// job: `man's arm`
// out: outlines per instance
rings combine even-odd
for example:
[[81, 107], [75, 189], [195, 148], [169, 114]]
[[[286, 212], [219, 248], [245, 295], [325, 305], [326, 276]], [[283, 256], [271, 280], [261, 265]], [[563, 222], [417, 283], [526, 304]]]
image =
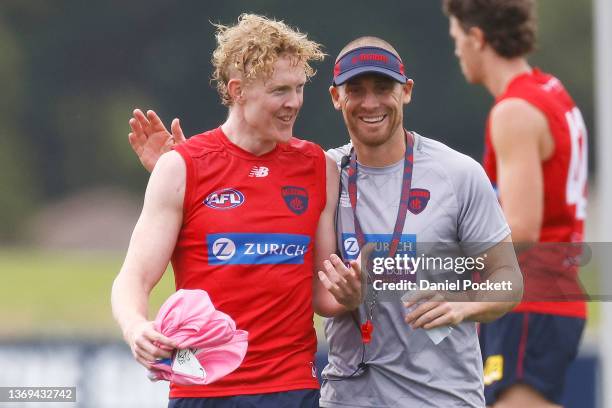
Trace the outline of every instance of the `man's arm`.
[[[404, 306], [409, 307], [416, 303], [423, 301], [417, 308], [407, 315], [405, 319], [414, 329], [421, 328], [429, 329], [441, 326], [456, 325], [463, 321], [490, 322], [500, 317], [514, 308], [522, 298], [523, 290], [523, 281], [510, 236], [507, 237], [487, 251], [485, 257], [482, 253], [479, 258], [484, 259], [485, 267], [482, 276], [482, 281], [489, 281], [493, 286], [496, 282], [503, 285], [510, 290], [497, 290], [492, 293], [490, 290], [484, 290], [455, 293], [427, 293], [417, 294], [410, 302], [406, 302]], [[466, 301], [460, 301], [462, 297]]]
[[513, 309], [520, 301], [523, 295], [523, 277], [521, 272], [513, 245], [513, 242], [510, 235], [480, 256], [484, 261], [485, 267], [481, 276], [481, 281], [485, 282], [488, 281], [492, 284], [499, 283], [501, 284], [508, 283], [509, 290], [496, 290], [492, 293], [491, 291], [487, 290], [476, 291], [472, 293], [472, 299], [466, 313], [466, 319], [485, 323], [490, 322], [502, 316]]
[[361, 272], [358, 262], [352, 261], [348, 269], [336, 254], [336, 244], [335, 215], [337, 207], [339, 182], [339, 173], [335, 161], [326, 155], [326, 205], [320, 217], [315, 238], [315, 272], [318, 276], [313, 278], [313, 307], [316, 313], [322, 316], [329, 317], [341, 314], [358, 307], [361, 302]]
[[153, 329], [153, 322], [148, 320], [147, 315], [149, 294], [163, 275], [175, 246], [177, 237], [182, 223], [182, 212], [186, 173], [184, 161], [177, 152], [169, 152], [161, 157], [150, 178], [145, 195], [144, 204], [140, 217], [134, 229], [124, 263], [113, 284], [111, 299], [113, 313], [136, 360], [147, 368], [158, 358], [166, 358], [170, 356], [170, 351], [176, 346], [170, 340]]
[[544, 190], [541, 161], [551, 154], [554, 146], [545, 116], [537, 109], [522, 99], [509, 99], [497, 105], [491, 113], [491, 138], [497, 157], [498, 190], [503, 211], [512, 232], [513, 241], [518, 245], [532, 244], [538, 241], [543, 217], [544, 201]]

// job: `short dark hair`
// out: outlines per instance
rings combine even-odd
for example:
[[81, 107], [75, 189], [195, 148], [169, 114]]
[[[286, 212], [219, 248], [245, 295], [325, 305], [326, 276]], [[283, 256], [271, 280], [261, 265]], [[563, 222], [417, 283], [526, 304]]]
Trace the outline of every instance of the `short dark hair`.
[[471, 27], [479, 27], [483, 32], [486, 40], [500, 56], [508, 58], [518, 57], [529, 54], [535, 47], [537, 26], [535, 4], [535, 0], [444, 0], [443, 8], [446, 15], [456, 17], [464, 31], [468, 31]]

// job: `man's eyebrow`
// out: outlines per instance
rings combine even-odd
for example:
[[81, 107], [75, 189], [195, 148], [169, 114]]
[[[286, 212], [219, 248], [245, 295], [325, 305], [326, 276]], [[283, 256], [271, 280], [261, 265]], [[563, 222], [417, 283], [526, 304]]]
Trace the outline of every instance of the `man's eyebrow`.
[[285, 84], [270, 84], [268, 87], [269, 90], [275, 90], [279, 89], [281, 90], [290, 88], [290, 86]]
[[[270, 90], [273, 89], [289, 89], [293, 87], [293, 85], [287, 84], [281, 84], [269, 83], [268, 85], [267, 83], [266, 89]], [[305, 86], [306, 82], [307, 81], [305, 81], [297, 83], [296, 87]]]

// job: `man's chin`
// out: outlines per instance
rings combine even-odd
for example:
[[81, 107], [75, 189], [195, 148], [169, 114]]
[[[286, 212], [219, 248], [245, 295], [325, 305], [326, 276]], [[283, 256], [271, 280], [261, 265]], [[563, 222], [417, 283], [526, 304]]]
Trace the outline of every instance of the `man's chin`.
[[289, 130], [285, 130], [279, 131], [277, 133], [276, 141], [280, 143], [286, 143], [290, 140], [293, 135], [293, 130], [291, 127]]
[[368, 134], [366, 135], [357, 133], [352, 136], [363, 145], [370, 147], [377, 147], [383, 145], [391, 138], [387, 135], [376, 135]]
[[352, 133], [355, 138], [365, 145], [375, 147], [383, 144], [390, 139], [391, 131], [386, 127], [374, 130], [370, 129], [362, 129], [358, 128], [354, 129]]
[[479, 85], [480, 83], [480, 82], [477, 77], [473, 75], [468, 72], [464, 72], [464, 77], [467, 83], [471, 85]]

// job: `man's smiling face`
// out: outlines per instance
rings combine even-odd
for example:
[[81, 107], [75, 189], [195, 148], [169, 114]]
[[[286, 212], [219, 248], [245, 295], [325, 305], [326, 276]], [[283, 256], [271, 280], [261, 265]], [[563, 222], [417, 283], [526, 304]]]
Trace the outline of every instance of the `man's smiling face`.
[[412, 86], [412, 80], [403, 85], [384, 75], [372, 74], [364, 74], [351, 79], [344, 84], [331, 90], [332, 97], [335, 107], [343, 113], [344, 120], [352, 138], [357, 139], [354, 141], [369, 146], [378, 146], [386, 143], [403, 124], [403, 106], [410, 101]]

